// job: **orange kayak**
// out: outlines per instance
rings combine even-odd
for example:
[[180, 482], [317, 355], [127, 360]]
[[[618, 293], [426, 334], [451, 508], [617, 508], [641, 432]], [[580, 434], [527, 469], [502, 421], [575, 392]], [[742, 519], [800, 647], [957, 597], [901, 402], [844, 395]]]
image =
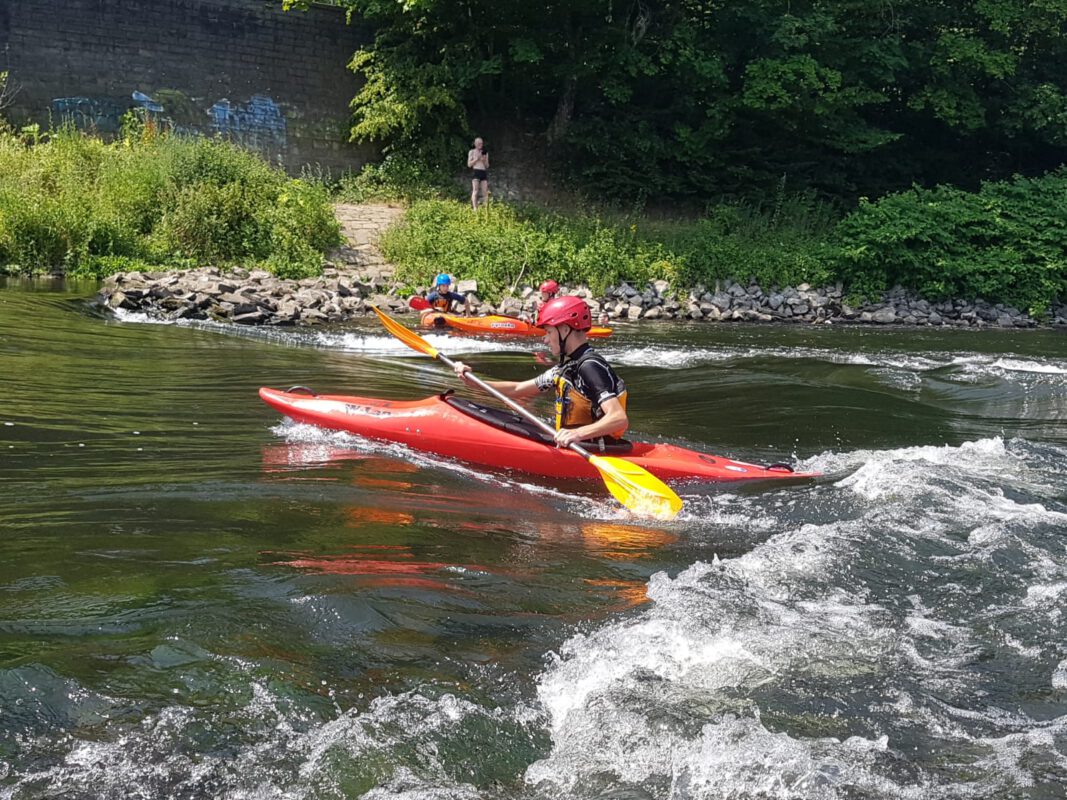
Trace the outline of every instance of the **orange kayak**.
[[[424, 316], [420, 323], [423, 327], [437, 328], [448, 327], [467, 333], [478, 334], [542, 337], [546, 333], [544, 329], [516, 318], [497, 315], [490, 315], [478, 317], [463, 317], [450, 314], [436, 313]], [[593, 327], [588, 332], [589, 337], [606, 337], [612, 335], [612, 329], [607, 327]]]

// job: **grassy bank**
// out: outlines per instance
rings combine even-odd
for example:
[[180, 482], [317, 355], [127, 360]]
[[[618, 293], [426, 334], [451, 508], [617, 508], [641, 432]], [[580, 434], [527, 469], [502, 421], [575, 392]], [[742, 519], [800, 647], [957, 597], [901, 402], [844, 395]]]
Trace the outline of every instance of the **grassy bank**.
[[387, 233], [382, 243], [386, 256], [398, 265], [398, 278], [414, 285], [424, 285], [434, 272], [449, 272], [461, 278], [476, 278], [483, 293], [494, 298], [518, 283], [536, 284], [547, 278], [584, 283], [597, 291], [623, 280], [639, 283], [664, 277], [676, 287], [711, 284], [717, 279], [753, 277], [763, 284], [794, 285], [802, 282], [823, 283], [830, 277], [819, 255], [833, 220], [827, 208], [800, 202], [782, 205], [777, 212], [763, 213], [747, 207], [723, 206], [696, 221], [672, 221], [589, 211], [563, 212], [495, 204], [474, 214], [468, 204], [443, 200], [415, 201], [402, 224]]
[[403, 224], [386, 234], [382, 249], [398, 267], [398, 277], [412, 286], [426, 286], [437, 271], [478, 280], [481, 293], [495, 300], [516, 284], [535, 284], [549, 277], [570, 283], [586, 283], [597, 291], [623, 280], [640, 285], [649, 280], [666, 279], [679, 290], [730, 278], [744, 283], [753, 278], [764, 287], [842, 282], [848, 294], [870, 298], [898, 284], [929, 299], [981, 299], [1010, 305], [1042, 317], [1057, 298], [1067, 297], [1067, 170], [1037, 178], [985, 184], [977, 193], [950, 188], [914, 189], [862, 204], [848, 215], [836, 215], [830, 207], [800, 199], [780, 200], [767, 210], [728, 204], [710, 208], [702, 219], [670, 222], [593, 211], [561, 212], [496, 204], [475, 214], [465, 203], [439, 199], [414, 201]]
[[0, 270], [30, 273], [60, 269], [75, 274], [99, 276], [122, 270], [202, 266], [262, 266], [286, 278], [321, 273], [322, 253], [340, 242], [340, 232], [324, 187], [290, 178], [255, 155], [223, 141], [167, 135], [134, 125], [121, 140], [109, 143], [67, 128], [32, 142], [9, 131], [0, 131]]

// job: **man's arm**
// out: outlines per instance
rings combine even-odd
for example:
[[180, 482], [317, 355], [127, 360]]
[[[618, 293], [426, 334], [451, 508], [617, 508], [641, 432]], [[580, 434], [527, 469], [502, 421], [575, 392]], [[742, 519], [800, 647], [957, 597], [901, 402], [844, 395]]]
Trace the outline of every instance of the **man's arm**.
[[556, 442], [561, 446], [568, 446], [573, 442], [581, 443], [582, 440], [595, 438], [609, 434], [617, 434], [628, 429], [628, 417], [624, 408], [617, 397], [611, 397], [601, 402], [601, 408], [604, 412], [604, 416], [590, 424], [570, 429], [561, 429], [556, 432]]
[[448, 295], [450, 310], [452, 309], [454, 303], [463, 303], [466, 315], [471, 316], [471, 310], [468, 297], [464, 294], [452, 291]]
[[475, 149], [471, 149], [468, 154], [468, 168], [472, 168], [478, 159], [478, 151]]

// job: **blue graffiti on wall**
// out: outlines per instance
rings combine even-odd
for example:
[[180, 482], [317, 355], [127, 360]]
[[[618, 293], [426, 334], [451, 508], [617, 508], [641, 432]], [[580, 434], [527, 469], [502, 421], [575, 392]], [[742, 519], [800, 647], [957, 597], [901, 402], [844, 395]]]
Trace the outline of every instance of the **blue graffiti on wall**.
[[164, 112], [164, 107], [160, 104], [156, 102], [150, 97], [139, 91], [132, 92], [132, 98], [139, 106], [152, 113], [160, 114]]
[[132, 108], [142, 108], [172, 130], [185, 133], [216, 132], [243, 146], [259, 149], [284, 149], [287, 145], [287, 127], [285, 118], [279, 106], [268, 96], [254, 94], [246, 104], [235, 104], [225, 98], [219, 100], [206, 111], [208, 121], [204, 126], [188, 125], [179, 126], [166, 116], [164, 105], [143, 92], [135, 91], [131, 95], [132, 102], [124, 103], [112, 98], [69, 97], [52, 99], [52, 112], [60, 123], [72, 122], [77, 128], [112, 134], [120, 132], [123, 115]]
[[261, 95], [253, 95], [247, 104], [233, 104], [227, 99], [221, 99], [207, 111], [212, 120], [212, 129], [247, 146], [260, 148], [267, 147], [285, 147], [287, 135], [286, 122], [279, 106], [269, 97]]
[[52, 112], [61, 124], [70, 122], [80, 129], [86, 129], [106, 133], [116, 133], [120, 130], [123, 115], [132, 108], [141, 108], [152, 114], [161, 115], [164, 110], [163, 106], [141, 91], [134, 91], [131, 96], [133, 103], [123, 103], [113, 98], [93, 98], [81, 96], [52, 99]]
[[52, 102], [52, 113], [60, 125], [70, 123], [81, 129], [98, 131], [104, 133], [117, 133], [121, 125], [121, 117], [129, 108], [120, 103], [106, 98], [77, 97], [54, 98]]

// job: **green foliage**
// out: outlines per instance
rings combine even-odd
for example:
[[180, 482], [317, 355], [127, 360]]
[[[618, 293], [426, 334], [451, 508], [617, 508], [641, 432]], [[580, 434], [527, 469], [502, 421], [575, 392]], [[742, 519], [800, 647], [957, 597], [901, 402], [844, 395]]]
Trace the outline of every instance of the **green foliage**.
[[767, 285], [823, 281], [829, 277], [820, 259], [829, 212], [816, 213], [812, 205], [797, 201], [809, 212], [807, 217], [778, 209], [763, 217], [752, 209], [729, 206], [716, 207], [706, 220], [666, 223], [593, 212], [563, 213], [495, 204], [476, 213], [463, 203], [442, 201], [415, 202], [402, 224], [384, 234], [382, 245], [387, 256], [398, 265], [398, 278], [412, 285], [427, 287], [436, 273], [444, 271], [463, 279], [476, 278], [481, 294], [496, 299], [520, 282], [535, 285], [549, 277], [568, 283], [586, 283], [596, 292], [624, 280], [637, 285], [663, 277], [679, 288], [720, 279], [756, 277]]
[[[661, 0], [636, 3], [590, 0], [502, 3], [495, 0], [333, 0], [375, 27], [375, 40], [355, 54], [351, 67], [365, 80], [353, 103], [353, 138], [379, 144], [386, 152], [456, 171], [476, 119], [481, 133], [511, 125], [542, 135], [553, 164], [588, 196], [649, 200], [676, 198], [757, 200], [775, 192], [783, 174], [791, 190], [849, 199], [904, 188], [920, 177], [928, 185], [947, 182], [976, 186], [980, 178], [1006, 178], [1016, 170], [1035, 175], [1067, 159], [1064, 119], [1067, 114], [1067, 5], [1023, 0], [861, 2], [850, 0], [782, 4], [779, 0]], [[310, 0], [283, 0], [286, 6], [306, 6]]]
[[116, 273], [134, 271], [149, 272], [157, 267], [141, 259], [119, 255], [97, 255], [89, 257], [72, 269], [70, 274], [80, 277], [93, 277], [100, 278]]
[[258, 199], [247, 186], [237, 183], [217, 185], [208, 181], [174, 188], [168, 207], [155, 232], [157, 248], [161, 252], [172, 252], [180, 256], [201, 258], [210, 263], [223, 263], [236, 261], [244, 253], [262, 254], [266, 251], [265, 230], [254, 215]]
[[857, 292], [874, 294], [898, 283], [931, 298], [980, 298], [1007, 303], [1039, 315], [1045, 312], [1055, 297], [1067, 297], [1067, 170], [1062, 169], [1041, 178], [983, 184], [978, 192], [965, 192], [951, 187], [917, 188], [888, 196], [877, 202], [865, 202], [837, 226], [832, 261], [834, 269]]
[[304, 278], [321, 273], [322, 253], [340, 244], [342, 240], [327, 192], [322, 186], [291, 180], [277, 197], [276, 202], [264, 216], [265, 227], [269, 232], [267, 267], [281, 278]]
[[977, 193], [942, 186], [931, 190], [917, 188], [863, 204], [841, 220], [834, 208], [811, 197], [782, 194], [767, 208], [738, 203], [713, 205], [700, 220], [670, 222], [594, 211], [558, 212], [496, 204], [475, 213], [463, 203], [436, 200], [413, 203], [403, 223], [387, 232], [382, 243], [387, 256], [398, 265], [398, 278], [413, 286], [427, 286], [438, 271], [476, 280], [483, 295], [496, 299], [521, 283], [534, 285], [547, 278], [588, 285], [596, 291], [623, 280], [639, 286], [661, 277], [680, 289], [732, 279], [744, 283], [753, 278], [764, 288], [842, 282], [850, 298], [873, 297], [898, 284], [932, 299], [979, 298], [1008, 304], [1041, 316], [1056, 298], [1067, 298], [1067, 167], [1040, 178], [985, 183]]
[[334, 191], [340, 201], [352, 203], [404, 201], [437, 198], [457, 197], [462, 193], [448, 170], [433, 168], [417, 157], [409, 158], [397, 155], [389, 155], [380, 163], [366, 165], [358, 175], [344, 175]]
[[224, 142], [164, 135], [140, 117], [129, 118], [121, 140], [110, 145], [67, 127], [29, 144], [13, 134], [0, 132], [0, 263], [18, 265], [23, 272], [63, 269], [81, 274], [107, 275], [126, 263], [147, 267], [185, 267], [207, 263], [226, 265], [264, 265], [280, 273], [306, 275], [321, 271], [322, 252], [340, 242], [339, 229], [324, 188], [289, 179], [257, 156]]
[[832, 210], [797, 197], [786, 212], [761, 211], [750, 206], [728, 205], [711, 208], [707, 216], [683, 231], [677, 248], [683, 255], [677, 269], [679, 284], [686, 286], [730, 279], [742, 282], [754, 279], [763, 287], [797, 285], [804, 282], [825, 286], [833, 277], [826, 265], [825, 237], [831, 228]]

